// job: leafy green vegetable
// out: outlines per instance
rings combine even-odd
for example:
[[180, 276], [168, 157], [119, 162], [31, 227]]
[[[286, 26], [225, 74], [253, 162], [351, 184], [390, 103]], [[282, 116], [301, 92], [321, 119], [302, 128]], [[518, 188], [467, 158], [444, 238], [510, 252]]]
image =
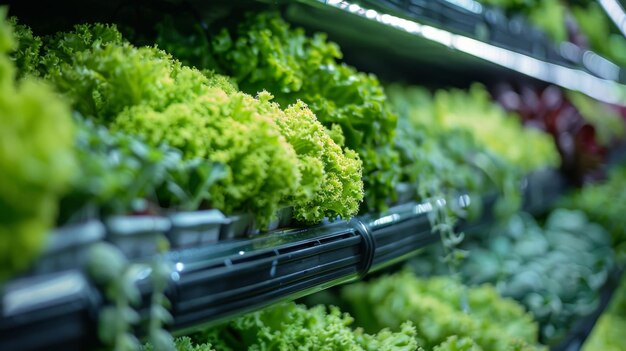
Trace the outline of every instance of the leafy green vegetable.
[[363, 198], [363, 184], [361, 180], [362, 164], [357, 154], [353, 151], [347, 148], [343, 150], [332, 139], [331, 132], [318, 122], [312, 111], [301, 101], [291, 105], [282, 114], [277, 104], [269, 104], [270, 94], [262, 93], [258, 96], [268, 109], [268, 114], [275, 115], [274, 119], [286, 139], [294, 148], [298, 156], [300, 170], [302, 177], [299, 188], [293, 198], [286, 201], [294, 205], [294, 216], [299, 220], [309, 223], [320, 222], [325, 216], [332, 219], [338, 216], [349, 218], [358, 212], [359, 205]]
[[[205, 343], [195, 344], [188, 336], [182, 336], [184, 337], [176, 338], [174, 342], [176, 350], [179, 351], [216, 351], [211, 344]], [[143, 345], [142, 351], [155, 351], [154, 347], [150, 344]]]
[[[528, 214], [520, 213], [493, 227], [488, 235], [472, 233], [461, 247], [471, 253], [459, 272], [463, 282], [472, 285], [488, 283], [494, 285], [502, 296], [515, 299], [525, 306], [539, 324], [541, 340], [548, 345], [558, 343], [569, 331], [575, 321], [593, 312], [599, 302], [599, 292], [613, 266], [613, 257], [607, 232], [595, 223], [591, 223], [582, 212], [557, 209], [548, 216], [545, 225], [541, 226]], [[436, 250], [412, 261], [410, 266], [420, 274], [441, 274], [446, 272], [446, 266], [436, 264]]]
[[476, 344], [472, 339], [468, 338], [459, 338], [456, 336], [450, 336], [441, 344], [434, 347], [432, 351], [482, 351], [483, 349]]
[[594, 351], [598, 350], [607, 351], [620, 351], [624, 349], [624, 330], [626, 330], [626, 279], [622, 278], [620, 285], [614, 293], [611, 302], [607, 309], [600, 317], [582, 348], [582, 351]]
[[149, 200], [166, 208], [177, 208], [189, 210], [195, 210], [210, 199], [208, 188], [223, 176], [223, 165], [216, 163], [212, 163], [199, 159], [183, 160], [180, 151], [163, 144], [153, 148], [137, 138], [121, 132], [111, 132], [107, 128], [77, 116], [75, 122], [77, 129], [75, 151], [78, 163], [78, 168], [73, 177], [69, 191], [62, 198], [59, 222], [64, 223], [78, 216], [96, 213], [102, 216], [113, 214], [123, 214], [144, 209], [140, 207], [142, 200]]
[[40, 37], [34, 36], [31, 29], [24, 25], [18, 24], [17, 18], [13, 17], [9, 19], [9, 23], [13, 26], [16, 39], [18, 43], [16, 50], [12, 52], [11, 56], [15, 63], [18, 77], [22, 77], [27, 75], [38, 76], [40, 75], [39, 69], [40, 57], [40, 52], [42, 45], [42, 41]]
[[387, 90], [390, 102], [399, 116], [396, 140], [396, 145], [400, 153], [402, 169], [402, 181], [413, 183], [418, 186], [418, 195], [422, 198], [427, 198], [439, 194], [447, 189], [457, 190], [461, 189], [470, 190], [483, 189], [475, 183], [483, 181], [469, 163], [469, 157], [477, 148], [476, 144], [471, 135], [464, 130], [454, 129], [447, 131], [440, 128], [436, 122], [433, 99], [430, 93], [423, 88], [392, 85]]
[[120, 130], [144, 137], [148, 143], [154, 145], [164, 140], [183, 151], [186, 157], [199, 157], [223, 163], [228, 166], [226, 177], [211, 188], [211, 205], [228, 213], [244, 210], [250, 211], [256, 215], [261, 227], [265, 227], [285, 197], [296, 191], [301, 176], [296, 166], [298, 162], [294, 150], [281, 135], [271, 117], [257, 113], [257, 100], [241, 93], [231, 96], [226, 95], [222, 90], [216, 88], [188, 103], [172, 104], [162, 112], [158, 112], [144, 105], [133, 107], [120, 114], [112, 125], [112, 130]]
[[613, 263], [608, 234], [596, 224], [590, 223], [582, 212], [559, 209], [551, 213], [542, 229], [530, 216], [515, 216], [505, 226], [494, 228], [491, 236], [484, 237], [481, 244], [467, 246], [472, 253], [463, 271], [464, 280], [472, 284], [489, 283], [495, 284], [502, 295], [520, 301], [534, 316], [541, 326], [542, 339], [551, 344], [557, 342], [564, 336], [576, 320], [591, 313], [596, 308], [599, 296], [598, 292], [606, 280]]
[[171, 305], [165, 294], [169, 284], [173, 269], [171, 264], [158, 255], [152, 258], [150, 265], [151, 272], [150, 277], [153, 288], [150, 299], [150, 311], [147, 329], [147, 334], [149, 342], [153, 345], [155, 351], [176, 351], [174, 339], [170, 333], [163, 328], [164, 325], [169, 324], [173, 322], [173, 317], [168, 310]]
[[[529, 350], [541, 349], [537, 344], [537, 327], [529, 314], [525, 313], [523, 307], [510, 300], [501, 298], [493, 287], [485, 286], [467, 288], [448, 277], [421, 279], [407, 271], [379, 278], [366, 283], [362, 282], [346, 286], [342, 291], [342, 295], [349, 304], [358, 324], [364, 327], [366, 331], [378, 330], [382, 327], [387, 327], [393, 330], [405, 321], [411, 321], [415, 324], [422, 344], [427, 350], [447, 341], [441, 348], [454, 350], [452, 344], [461, 344], [461, 349], [469, 349], [479, 347], [485, 350], [507, 350], [519, 348]], [[447, 339], [451, 336], [472, 338], [476, 346], [472, 345], [471, 341]]]
[[140, 321], [140, 315], [130, 306], [139, 304], [141, 298], [141, 294], [135, 282], [132, 271], [132, 265], [119, 248], [103, 241], [90, 246], [86, 269], [92, 280], [101, 287], [107, 300], [111, 303], [103, 307], [98, 313], [98, 335], [101, 342], [112, 349], [123, 351], [133, 351], [138, 350], [140, 346], [138, 338], [132, 332], [132, 328]]
[[383, 330], [376, 334], [371, 335], [364, 333], [361, 329], [354, 330], [349, 327], [353, 322], [352, 317], [335, 307], [318, 306], [309, 308], [293, 303], [283, 303], [244, 316], [231, 321], [224, 325], [193, 335], [192, 339], [200, 343], [209, 342], [217, 349], [223, 351], [248, 349], [261, 351], [278, 350], [312, 350], [397, 351], [413, 351], [418, 349], [415, 328], [409, 323], [402, 323], [398, 332]]
[[[433, 196], [447, 196], [451, 192], [462, 190], [483, 195], [497, 188], [503, 196], [498, 205], [499, 213], [503, 215], [514, 213], [521, 205], [521, 196], [518, 185], [526, 170], [492, 150], [476, 134], [473, 127], [469, 128], [463, 125], [470, 122], [444, 124], [442, 121], [455, 118], [447, 115], [454, 114], [466, 119], [481, 119], [480, 125], [492, 123], [489, 117], [482, 121], [483, 115], [469, 112], [464, 116], [459, 105], [449, 105], [443, 92], [439, 92], [434, 95], [422, 88], [393, 85], [387, 88], [391, 103], [400, 116], [397, 133], [396, 144], [401, 156], [403, 181], [417, 184], [419, 196], [424, 199]], [[474, 103], [470, 97], [462, 98], [466, 104], [463, 108], [472, 111], [471, 104], [485, 104], [484, 96], [480, 95], [481, 99]], [[454, 96], [463, 96], [461, 91], [453, 91]], [[495, 107], [485, 107], [485, 109], [495, 109]]]
[[600, 224], [610, 233], [614, 250], [619, 259], [623, 263], [626, 258], [626, 218], [624, 214], [626, 210], [626, 173], [626, 166], [622, 166], [611, 169], [609, 173], [609, 177], [606, 181], [595, 184], [589, 184], [573, 193], [561, 201], [560, 205], [567, 208], [582, 210], [591, 220]]
[[[434, 95], [422, 88], [393, 85], [387, 88], [391, 103], [400, 116], [398, 126], [396, 142], [401, 158], [403, 181], [416, 185], [418, 197], [423, 200], [433, 198], [451, 198], [457, 195], [458, 191], [466, 191], [478, 195], [471, 197], [474, 202], [485, 194], [497, 191], [498, 198], [495, 211], [499, 218], [505, 218], [518, 211], [521, 205], [521, 180], [526, 170], [503, 156], [479, 138], [476, 125], [492, 124], [502, 126], [500, 119], [504, 118], [503, 113], [487, 102], [483, 89], [472, 95], [458, 91], [445, 92], [441, 91]], [[453, 213], [441, 211], [433, 218], [432, 225], [442, 237], [445, 259], [453, 273], [467, 252], [458, 248], [463, 239], [463, 234], [455, 233], [456, 216], [466, 217], [467, 213], [458, 210]], [[514, 128], [509, 134], [517, 133], [522, 135], [515, 135], [521, 145], [523, 134], [519, 125], [512, 124]], [[473, 203], [470, 209], [480, 208], [481, 204]], [[479, 98], [475, 102], [472, 97], [478, 94]], [[496, 135], [489, 134], [492, 139], [498, 138]], [[491, 112], [491, 117], [483, 117]], [[464, 119], [457, 123], [454, 119]], [[491, 111], [486, 113], [477, 111]]]
[[70, 112], [66, 103], [47, 85], [31, 77], [16, 81], [16, 69], [9, 56], [19, 46], [14, 40], [12, 28], [5, 19], [6, 8], [0, 7], [0, 267], [0, 281], [25, 268], [38, 253], [45, 241], [45, 234], [54, 223], [58, 208], [58, 197], [65, 192], [75, 168], [74, 155], [72, 151], [73, 129]]
[[[419, 88], [393, 85], [388, 88], [391, 103], [400, 115], [396, 144], [400, 151], [404, 182], [417, 183], [419, 196], [426, 197], [452, 190], [463, 189], [467, 191], [483, 194], [495, 188], [503, 195], [497, 206], [497, 213], [504, 217], [517, 211], [521, 204], [520, 181], [525, 174], [538, 168], [557, 166], [559, 158], [556, 148], [549, 135], [536, 130], [525, 129], [514, 115], [506, 113], [492, 102], [487, 92], [479, 85], [473, 85], [469, 91], [455, 90], [440, 90], [433, 94]], [[527, 145], [520, 149], [521, 144]]]
[[[383, 89], [374, 76], [358, 72], [354, 68], [337, 62], [342, 56], [337, 45], [327, 42], [326, 37], [320, 33], [308, 38], [302, 29], [293, 29], [275, 13], [250, 14], [232, 32], [224, 29], [209, 44], [210, 52], [189, 50], [184, 46], [171, 41], [178, 37], [170, 34], [171, 28], [162, 26], [159, 45], [166, 47], [178, 57], [190, 63], [217, 65], [218, 71], [233, 77], [243, 91], [252, 94], [265, 90], [269, 91], [283, 108], [300, 100], [306, 103], [324, 125], [334, 131], [334, 140], [358, 152], [363, 162], [363, 176], [366, 192], [366, 203], [372, 208], [384, 208], [384, 201], [394, 194], [394, 185], [398, 178], [398, 156], [392, 145], [396, 123], [396, 116], [390, 112]], [[196, 41], [202, 41], [203, 36], [195, 35]], [[202, 67], [212, 69], [217, 68], [213, 66]], [[338, 134], [340, 128], [343, 136]]]
[[164, 142], [182, 151], [183, 161], [196, 159], [225, 164], [225, 175], [208, 188], [207, 204], [228, 213], [253, 212], [260, 228], [265, 228], [280, 206], [293, 205], [296, 218], [308, 223], [317, 222], [326, 217], [350, 217], [355, 213], [362, 198], [361, 164], [354, 152], [341, 149], [302, 102], [283, 110], [270, 100], [272, 95], [261, 93], [258, 99], [237, 91], [227, 78], [208, 71], [202, 72], [185, 66], [164, 52], [152, 47], [135, 47], [124, 41], [115, 26], [97, 25], [76, 26], [74, 32], [60, 33], [46, 40], [47, 49], [43, 61], [47, 77], [72, 99], [77, 110], [109, 126], [114, 131], [141, 137], [149, 146], [157, 147]]
[[124, 41], [115, 26], [95, 24], [93, 25], [76, 25], [73, 32], [63, 32], [45, 39], [45, 53], [43, 60], [46, 76], [50, 80], [65, 94], [72, 99], [75, 109], [88, 117], [95, 117], [98, 121], [109, 122], [114, 121], [118, 114], [134, 106], [145, 106], [157, 111], [162, 111], [171, 104], [189, 101], [208, 90], [207, 78], [196, 70], [183, 66], [166, 53], [151, 47], [135, 47]]
[[[559, 156], [551, 136], [537, 129], [525, 128], [515, 114], [507, 113], [493, 102], [488, 92], [480, 84], [473, 84], [469, 91], [459, 90], [441, 90], [435, 93], [435, 100], [436, 122], [443, 128], [464, 128], [470, 131], [486, 148], [527, 172], [538, 168], [558, 166]], [[518, 147], [522, 142], [525, 147]]]

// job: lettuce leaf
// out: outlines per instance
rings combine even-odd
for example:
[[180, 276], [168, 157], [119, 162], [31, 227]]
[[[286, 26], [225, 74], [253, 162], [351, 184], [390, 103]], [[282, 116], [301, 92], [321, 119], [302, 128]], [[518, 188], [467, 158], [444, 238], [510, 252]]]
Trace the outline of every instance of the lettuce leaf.
[[333, 306], [327, 307], [321, 305], [309, 308], [290, 302], [275, 305], [260, 311], [243, 316], [218, 327], [193, 335], [192, 339], [199, 343], [208, 341], [220, 350], [255, 350], [259, 351], [282, 350], [333, 350], [342, 351], [346, 350], [359, 351], [371, 350], [384, 351], [411, 351], [418, 350], [415, 328], [409, 323], [401, 324], [399, 332], [392, 332], [386, 329], [374, 334], [366, 334], [361, 329], [353, 330], [350, 326], [353, 322], [352, 317]]
[[258, 227], [265, 229], [280, 206], [293, 206], [296, 218], [307, 223], [319, 222], [325, 217], [349, 217], [356, 213], [362, 198], [361, 163], [353, 151], [339, 147], [306, 106], [299, 102], [283, 110], [271, 100], [271, 94], [261, 93], [258, 99], [238, 91], [228, 78], [206, 71], [201, 71], [184, 65], [156, 47], [135, 47], [124, 40], [114, 26], [96, 24], [75, 26], [75, 30], [46, 38], [43, 62], [46, 77], [70, 98], [78, 111], [117, 132], [138, 136], [151, 147], [157, 147], [164, 142], [182, 152], [183, 160], [205, 160], [210, 163], [216, 162], [225, 165], [224, 175], [208, 189], [208, 205], [228, 213], [251, 212], [256, 216]]
[[76, 166], [73, 150], [72, 151], [74, 130], [68, 104], [53, 91], [50, 86], [32, 77], [17, 81], [16, 67], [9, 56], [20, 47], [14, 38], [11, 25], [5, 20], [6, 8], [0, 7], [0, 127], [0, 201], [0, 281], [14, 273], [25, 268], [38, 253], [45, 242], [45, 234], [53, 226], [58, 210], [58, 199], [66, 190]]
[[[528, 350], [542, 349], [537, 345], [537, 327], [530, 314], [525, 313], [524, 308], [511, 300], [501, 298], [493, 287], [485, 286], [469, 288], [460, 284], [450, 277], [438, 277], [426, 279], [419, 278], [407, 271], [375, 279], [369, 282], [362, 282], [346, 286], [342, 290], [342, 296], [350, 306], [358, 325], [363, 326], [366, 331], [374, 331], [386, 326], [393, 330], [406, 321], [415, 323], [423, 348], [430, 349], [447, 341], [448, 345], [439, 346], [449, 348], [457, 341], [447, 339], [451, 336], [471, 338], [477, 346], [485, 350], [508, 350], [521, 345]], [[458, 340], [459, 346], [464, 344], [472, 351], [472, 343]]]
[[184, 43], [188, 40], [176, 41], [182, 35], [171, 35], [176, 30], [166, 24], [162, 24], [159, 45], [166, 47], [176, 56], [189, 63], [210, 66], [201, 66], [233, 77], [242, 91], [252, 94], [267, 90], [274, 96], [276, 101], [284, 108], [300, 100], [307, 104], [320, 122], [333, 131], [332, 135], [335, 142], [357, 152], [363, 162], [363, 180], [365, 184], [367, 206], [372, 209], [385, 208], [385, 201], [395, 197], [394, 186], [399, 178], [398, 155], [393, 145], [397, 117], [391, 112], [383, 90], [375, 76], [356, 71], [353, 67], [338, 62], [342, 55], [336, 44], [328, 42], [323, 34], [307, 36], [301, 28], [293, 29], [276, 13], [267, 12], [248, 15], [234, 30], [223, 29], [208, 43], [203, 43], [203, 36], [194, 31], [190, 38], [201, 47], [208, 47], [207, 51], [189, 50]]

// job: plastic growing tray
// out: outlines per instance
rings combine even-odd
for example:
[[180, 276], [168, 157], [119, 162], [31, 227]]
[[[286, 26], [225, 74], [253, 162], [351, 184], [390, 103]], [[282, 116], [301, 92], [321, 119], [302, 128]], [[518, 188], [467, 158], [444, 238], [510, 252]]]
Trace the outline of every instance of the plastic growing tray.
[[225, 222], [221, 228], [219, 238], [221, 241], [225, 240], [229, 240], [241, 238], [252, 232], [254, 229], [254, 225], [255, 223], [253, 214], [248, 213], [243, 213], [239, 214], [233, 215], [227, 217]]
[[73, 268], [78, 270], [86, 260], [87, 250], [93, 243], [103, 240], [105, 233], [105, 229], [102, 223], [96, 220], [92, 220], [84, 223], [66, 226], [52, 231], [49, 236], [44, 251], [33, 269], [34, 273], [40, 274], [60, 271]]
[[218, 210], [208, 210], [204, 211], [182, 212], [171, 214], [169, 217], [172, 226], [167, 235], [171, 245], [176, 248], [199, 246], [214, 243], [218, 241], [220, 236], [221, 227], [229, 222], [227, 218]]
[[138, 258], [151, 256], [157, 253], [159, 236], [165, 235], [170, 229], [171, 223], [166, 217], [148, 216], [114, 216], [107, 219], [105, 223], [107, 230], [107, 239], [120, 248], [128, 258]]
[[8, 283], [2, 287], [1, 305], [2, 309], [0, 321], [0, 350], [6, 351], [45, 350], [74, 350], [85, 349], [94, 342], [95, 329], [97, 325], [94, 317], [99, 299], [97, 291], [91, 287], [85, 277], [77, 270], [63, 272], [20, 279]]

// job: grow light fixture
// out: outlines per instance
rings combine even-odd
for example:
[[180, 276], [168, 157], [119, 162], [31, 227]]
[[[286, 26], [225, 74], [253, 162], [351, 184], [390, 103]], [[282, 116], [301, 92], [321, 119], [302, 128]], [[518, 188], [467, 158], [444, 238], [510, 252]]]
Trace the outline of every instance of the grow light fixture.
[[[585, 94], [600, 101], [622, 105], [626, 105], [626, 86], [616, 82], [620, 72], [619, 67], [612, 65], [604, 65], [600, 72], [594, 72], [605, 78], [600, 78], [582, 70], [563, 66], [549, 62], [465, 36], [453, 33], [445, 30], [364, 7], [358, 4], [340, 0], [315, 0], [315, 1], [337, 9], [428, 40], [512, 70], [534, 78]], [[587, 54], [587, 63], [592, 66], [596, 63], [605, 63], [603, 59], [597, 55]]]
[[624, 36], [626, 36], [626, 14], [624, 10], [620, 4], [617, 0], [598, 0], [598, 2], [603, 9], [606, 13], [612, 20]]
[[482, 13], [483, 9], [482, 5], [479, 3], [473, 0], [446, 0], [447, 2], [462, 8], [468, 11], [478, 14]]

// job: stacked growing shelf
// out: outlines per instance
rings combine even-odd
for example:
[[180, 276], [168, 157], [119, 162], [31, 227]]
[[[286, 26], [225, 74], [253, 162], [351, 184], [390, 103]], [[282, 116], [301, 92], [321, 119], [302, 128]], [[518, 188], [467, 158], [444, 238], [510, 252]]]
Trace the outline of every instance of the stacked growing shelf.
[[[342, 284], [354, 282], [403, 262], [442, 240], [437, 229], [438, 213], [480, 211], [480, 217], [461, 219], [451, 231], [470, 231], [491, 226], [498, 218], [498, 202], [507, 189], [496, 180], [489, 191], [477, 194], [466, 189], [451, 189], [428, 200], [419, 200], [414, 185], [397, 182], [384, 211], [363, 205], [355, 218], [326, 218], [318, 225], [292, 219], [293, 207], [281, 208], [266, 231], [257, 229], [251, 213], [224, 214], [215, 209], [185, 211], [183, 207], [156, 210], [148, 205], [133, 215], [113, 215], [59, 227], [49, 235], [41, 256], [25, 271], [0, 284], [0, 350], [86, 350], [102, 347], [101, 321], [111, 303], [110, 290], [94, 277], [93, 248], [104, 242], [127, 258], [124, 274], [136, 300], [137, 321], [129, 330], [141, 338], [152, 332], [142, 326], [151, 323], [155, 299], [162, 291], [172, 318], [162, 328], [177, 336], [212, 327], [281, 302], [295, 300]], [[140, 32], [154, 30], [154, 24], [168, 13], [179, 20], [189, 18], [209, 40], [217, 33], [204, 19], [232, 28], [242, 19], [237, 14], [246, 10], [278, 9], [287, 22], [305, 27], [307, 31], [328, 33], [328, 37], [341, 46], [345, 54], [344, 61], [388, 81], [420, 82], [439, 87], [449, 85], [464, 86], [477, 80], [488, 86], [503, 81], [542, 87], [548, 84], [573, 91], [616, 108], [626, 108], [626, 74], [624, 68], [597, 54], [568, 42], [556, 44], [522, 17], [509, 18], [503, 11], [472, 1], [435, 0], [335, 1], [300, 0], [296, 1], [156, 1], [150, 4], [123, 1], [117, 4], [95, 0], [85, 3], [71, 0], [45, 4], [33, 11], [34, 1], [7, 1], [11, 13], [36, 29], [53, 32], [79, 22], [115, 22]], [[531, 172], [514, 186], [514, 192], [523, 194], [521, 210], [541, 216], [580, 180], [561, 170], [550, 168]], [[605, 308], [619, 276], [617, 272], [604, 288], [602, 302], [591, 316], [575, 325], [570, 336], [552, 349], [561, 350], [579, 349], [601, 311]], [[168, 271], [164, 282], [158, 283], [153, 277], [159, 269], [155, 262], [164, 263]], [[82, 11], [69, 11], [80, 5]]]

